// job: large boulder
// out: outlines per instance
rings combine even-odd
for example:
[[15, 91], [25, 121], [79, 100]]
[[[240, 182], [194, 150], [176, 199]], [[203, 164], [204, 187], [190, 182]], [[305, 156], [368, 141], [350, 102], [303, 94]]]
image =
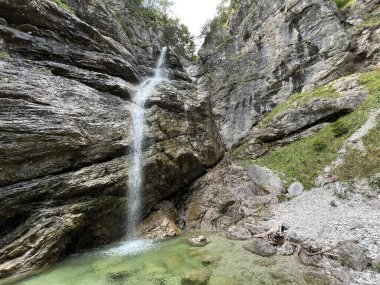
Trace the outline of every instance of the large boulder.
[[[240, 221], [258, 214], [265, 206], [277, 201], [277, 197], [258, 186], [249, 176], [247, 172], [244, 168], [231, 163], [227, 161], [224, 161], [190, 186], [190, 195], [181, 200], [180, 213], [186, 223], [186, 227], [190, 229], [219, 230], [224, 230]], [[244, 230], [247, 235], [249, 233]]]
[[265, 167], [261, 167], [256, 165], [251, 165], [247, 170], [249, 176], [261, 187], [268, 192], [277, 195], [283, 192], [284, 190], [283, 183], [281, 179], [270, 169]]
[[161, 239], [175, 236], [180, 235], [182, 231], [176, 224], [174, 220], [166, 213], [162, 211], [155, 211], [148, 216], [138, 227], [138, 237], [146, 239]]

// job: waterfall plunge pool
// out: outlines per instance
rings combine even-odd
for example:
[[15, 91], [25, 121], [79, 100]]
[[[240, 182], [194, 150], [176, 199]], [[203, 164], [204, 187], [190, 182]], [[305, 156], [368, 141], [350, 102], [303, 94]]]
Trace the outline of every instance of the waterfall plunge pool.
[[[286, 257], [282, 256], [266, 257], [261, 257], [244, 250], [242, 246], [249, 241], [234, 241], [226, 239], [223, 234], [211, 233], [188, 232], [179, 237], [161, 241], [120, 241], [107, 246], [80, 254], [72, 255], [61, 262], [44, 270], [38, 274], [13, 284], [22, 285], [182, 285], [205, 284], [214, 285], [264, 285], [306, 284], [336, 284], [314, 268], [303, 266], [296, 261], [296, 256]], [[189, 246], [187, 239], [193, 237], [204, 234], [212, 242], [201, 248]]]

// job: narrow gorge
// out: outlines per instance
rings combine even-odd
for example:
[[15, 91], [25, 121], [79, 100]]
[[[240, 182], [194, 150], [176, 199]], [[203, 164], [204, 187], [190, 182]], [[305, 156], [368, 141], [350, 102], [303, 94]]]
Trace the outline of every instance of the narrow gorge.
[[173, 285], [336, 284], [380, 284], [380, 0], [222, 0], [215, 17], [202, 27], [204, 42], [195, 56], [193, 42], [186, 27], [167, 14], [168, 1], [116, 0], [0, 0], [0, 284], [145, 284]]

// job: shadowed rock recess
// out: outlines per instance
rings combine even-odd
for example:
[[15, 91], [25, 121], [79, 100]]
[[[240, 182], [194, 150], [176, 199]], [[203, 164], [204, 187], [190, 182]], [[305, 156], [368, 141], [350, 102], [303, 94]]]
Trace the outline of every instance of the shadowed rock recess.
[[[257, 236], [246, 250], [252, 252], [264, 252], [264, 256], [275, 254], [292, 255], [301, 243], [319, 262], [326, 248], [309, 246], [303, 241], [318, 238], [330, 245], [353, 236], [363, 247], [363, 266], [352, 267], [350, 262], [340, 263], [358, 270], [366, 270], [372, 260], [376, 265], [380, 254], [378, 231], [372, 217], [377, 217], [380, 169], [379, 151], [380, 101], [380, 0], [235, 0], [210, 24], [197, 62], [191, 65], [183, 49], [169, 40], [163, 25], [145, 13], [136, 12], [135, 0], [0, 0], [0, 279], [48, 265], [75, 251], [108, 243], [125, 235], [128, 198], [128, 175], [132, 160], [132, 116], [133, 99], [141, 82], [153, 75], [156, 61], [163, 47], [168, 46], [165, 71], [169, 79], [158, 85], [146, 101], [143, 153], [142, 221], [138, 228], [140, 235], [151, 238], [173, 236], [186, 229], [227, 230], [227, 238], [242, 240]], [[337, 208], [335, 220], [344, 226], [317, 233], [317, 227], [331, 229], [331, 207]], [[363, 213], [360, 227], [346, 217]], [[265, 240], [277, 235], [281, 237], [271, 245]], [[352, 213], [351, 203], [358, 209], [367, 209]]]
[[[169, 44], [163, 37], [160, 26], [149, 24], [149, 19], [136, 19], [126, 1], [108, 1], [107, 6], [101, 1], [68, 0], [64, 6], [45, 0], [27, 1], [0, 0], [0, 131], [0, 278], [44, 266], [77, 249], [104, 244], [122, 236], [125, 232], [126, 196], [131, 147], [131, 99], [141, 79], [151, 75], [160, 49]], [[223, 152], [207, 98], [202, 98], [182, 67], [175, 52], [169, 51], [168, 72], [171, 80], [161, 85], [147, 103], [147, 123], [143, 170], [145, 174], [142, 211], [146, 216], [155, 204], [183, 188], [219, 161]]]

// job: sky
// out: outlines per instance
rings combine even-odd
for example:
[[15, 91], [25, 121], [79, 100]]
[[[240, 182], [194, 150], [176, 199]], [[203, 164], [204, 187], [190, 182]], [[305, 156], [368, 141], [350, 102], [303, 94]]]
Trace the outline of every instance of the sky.
[[201, 28], [205, 23], [207, 19], [211, 19], [215, 16], [216, 12], [216, 7], [220, 0], [173, 0], [174, 4], [175, 3], [171, 9], [174, 14], [181, 19], [181, 22], [188, 26], [190, 32], [195, 36], [199, 36]]

